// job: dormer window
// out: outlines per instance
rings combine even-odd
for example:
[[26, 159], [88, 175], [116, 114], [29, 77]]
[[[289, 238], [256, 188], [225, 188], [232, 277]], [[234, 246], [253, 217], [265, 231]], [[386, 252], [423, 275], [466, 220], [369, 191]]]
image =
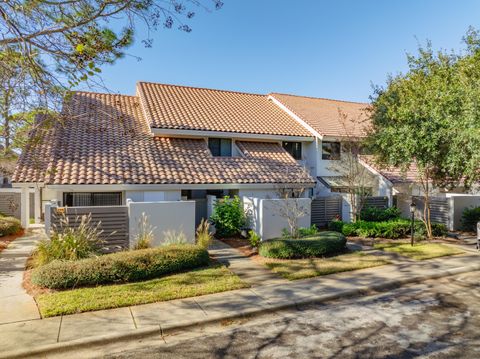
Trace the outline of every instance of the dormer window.
[[285, 150], [296, 160], [301, 160], [302, 158], [302, 143], [300, 142], [283, 142], [282, 145]]
[[232, 141], [231, 139], [219, 138], [209, 138], [208, 141], [208, 146], [213, 156], [222, 157], [228, 157], [232, 156]]

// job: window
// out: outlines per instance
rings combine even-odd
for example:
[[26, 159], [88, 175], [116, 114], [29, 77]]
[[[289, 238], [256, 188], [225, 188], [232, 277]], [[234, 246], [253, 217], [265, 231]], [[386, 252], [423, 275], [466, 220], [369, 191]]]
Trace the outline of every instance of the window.
[[340, 158], [341, 147], [340, 142], [333, 142], [323, 141], [322, 144], [322, 160], [339, 160]]
[[82, 206], [103, 206], [122, 205], [122, 196], [121, 192], [91, 192], [93, 193], [85, 192], [69, 192], [63, 194], [63, 202], [65, 206], [75, 207]]
[[208, 141], [208, 146], [213, 156], [215, 156], [228, 157], [232, 155], [232, 143], [231, 139], [211, 138]]
[[300, 142], [283, 142], [283, 147], [293, 158], [297, 160], [301, 160], [302, 158], [302, 143]]

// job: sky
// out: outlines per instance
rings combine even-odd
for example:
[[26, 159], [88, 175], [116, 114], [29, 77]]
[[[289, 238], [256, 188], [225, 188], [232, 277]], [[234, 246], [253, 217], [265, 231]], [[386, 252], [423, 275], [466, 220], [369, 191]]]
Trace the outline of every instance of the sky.
[[407, 71], [406, 53], [415, 53], [419, 44], [424, 45], [429, 39], [435, 49], [463, 49], [462, 38], [470, 25], [480, 28], [480, 0], [303, 0], [223, 0], [224, 4], [222, 10], [209, 12], [197, 8], [195, 17], [188, 23], [193, 30], [189, 33], [161, 28], [153, 35], [153, 47], [147, 48], [139, 41], [146, 37], [141, 28], [137, 35], [137, 40], [127, 51], [130, 55], [103, 69], [104, 84], [111, 91], [124, 94], [134, 94], [136, 81], [145, 81], [266, 94], [276, 92], [353, 101], [367, 102], [372, 92], [372, 85], [384, 85], [387, 75]]

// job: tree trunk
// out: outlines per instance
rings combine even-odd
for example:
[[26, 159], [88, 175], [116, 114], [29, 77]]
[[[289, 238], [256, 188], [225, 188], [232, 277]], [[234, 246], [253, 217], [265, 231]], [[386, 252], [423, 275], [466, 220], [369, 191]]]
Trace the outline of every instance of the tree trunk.
[[431, 219], [430, 206], [430, 198], [429, 189], [430, 191], [428, 181], [424, 187], [425, 191], [424, 198], [424, 221], [426, 228], [427, 237], [430, 241], [433, 238], [432, 233]]
[[10, 119], [9, 110], [10, 103], [9, 102], [9, 94], [7, 90], [4, 95], [4, 99], [3, 104], [4, 106], [2, 115], [3, 119], [3, 128], [4, 150], [4, 155], [8, 154], [10, 149], [11, 143]]

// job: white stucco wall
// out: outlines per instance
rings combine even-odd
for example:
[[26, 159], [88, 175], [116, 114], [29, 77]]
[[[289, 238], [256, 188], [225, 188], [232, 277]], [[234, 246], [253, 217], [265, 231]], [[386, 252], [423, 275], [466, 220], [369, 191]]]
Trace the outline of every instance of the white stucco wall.
[[264, 240], [281, 237], [283, 228], [289, 228], [287, 219], [283, 214], [285, 206], [293, 206], [295, 200], [300, 208], [304, 209], [307, 214], [298, 219], [298, 227], [309, 227], [311, 224], [311, 199], [309, 198], [290, 199], [286, 200], [280, 199], [266, 199], [247, 197], [243, 199], [245, 210], [249, 219], [249, 226]]
[[129, 220], [130, 246], [134, 245], [136, 236], [140, 230], [139, 224], [143, 213], [147, 216], [149, 224], [154, 234], [153, 246], [159, 246], [167, 243], [167, 239], [176, 235], [182, 235], [188, 243], [195, 243], [195, 201], [172, 201], [150, 202], [132, 202], [128, 201], [127, 205], [129, 209]]
[[446, 195], [450, 202], [450, 217], [452, 222], [450, 228], [452, 230], [457, 230], [461, 229], [461, 219], [463, 211], [467, 208], [480, 207], [480, 195], [451, 194]]
[[146, 201], [144, 202], [155, 201], [179, 201], [181, 198], [181, 190], [165, 190], [163, 191], [125, 191], [125, 197], [127, 200], [129, 199], [135, 202], [141, 202]]
[[276, 190], [274, 189], [251, 189], [245, 190], [241, 189], [240, 191], [239, 189], [239, 197], [241, 198], [245, 197], [268, 198], [275, 199], [273, 198], [278, 198], [278, 194]]

